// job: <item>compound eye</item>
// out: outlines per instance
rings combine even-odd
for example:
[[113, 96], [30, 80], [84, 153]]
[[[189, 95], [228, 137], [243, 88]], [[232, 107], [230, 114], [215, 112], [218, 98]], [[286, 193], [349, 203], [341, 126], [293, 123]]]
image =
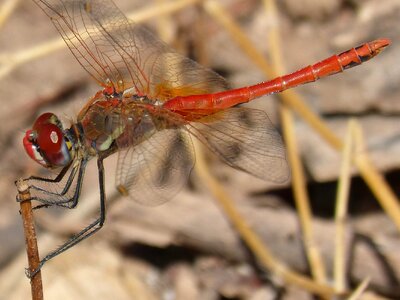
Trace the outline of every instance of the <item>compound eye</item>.
[[47, 156], [51, 156], [60, 152], [63, 142], [63, 135], [60, 129], [56, 125], [52, 124], [43, 124], [39, 130], [37, 138], [37, 143], [42, 152]]
[[62, 125], [57, 116], [51, 113], [44, 113], [36, 120], [33, 126], [33, 129], [26, 132], [23, 142], [25, 150], [32, 159], [44, 166], [48, 168], [54, 168], [58, 167], [65, 166], [72, 160], [70, 149], [67, 143], [62, 129]]
[[32, 131], [33, 130], [28, 130], [25, 135], [23, 139], [23, 145], [26, 152], [33, 160], [37, 162], [43, 166], [48, 167], [48, 165], [41, 154], [38, 150], [38, 148], [36, 144], [36, 132]]
[[58, 125], [57, 123], [59, 122], [57, 116], [52, 113], [44, 113], [38, 117], [35, 122], [32, 128], [34, 131], [39, 131], [45, 126], [48, 124], [51, 124]]
[[37, 139], [37, 132], [33, 130], [28, 130], [25, 135], [25, 139], [29, 142], [31, 143], [35, 143]]

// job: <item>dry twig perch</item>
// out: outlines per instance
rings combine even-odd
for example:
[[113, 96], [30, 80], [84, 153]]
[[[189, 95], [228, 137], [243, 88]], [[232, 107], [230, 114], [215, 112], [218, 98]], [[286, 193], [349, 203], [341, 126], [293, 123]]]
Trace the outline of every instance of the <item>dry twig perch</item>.
[[[18, 191], [18, 196], [20, 200], [21, 215], [23, 220], [24, 233], [26, 241], [26, 247], [28, 260], [29, 272], [32, 272], [38, 268], [40, 261], [38, 249], [37, 245], [37, 241], [33, 218], [31, 200], [30, 202], [31, 197], [28, 185], [24, 181], [20, 180], [16, 183]], [[43, 291], [41, 273], [40, 271], [33, 275], [30, 281], [31, 285], [32, 300], [43, 300]]]

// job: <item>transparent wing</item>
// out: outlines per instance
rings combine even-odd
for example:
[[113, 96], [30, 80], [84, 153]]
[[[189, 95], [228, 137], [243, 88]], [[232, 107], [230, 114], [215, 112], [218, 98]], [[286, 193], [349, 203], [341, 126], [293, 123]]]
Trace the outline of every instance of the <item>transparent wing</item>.
[[[156, 130], [152, 136], [147, 136], [139, 140], [134, 140], [144, 132], [148, 132], [157, 127], [153, 122], [153, 118], [157, 118], [157, 113], [153, 112], [148, 121], [142, 121], [140, 125], [130, 126], [127, 120], [123, 121], [126, 132], [121, 140], [117, 169], [117, 189], [124, 195], [130, 196], [137, 202], [148, 205], [156, 205], [164, 203], [175, 195], [186, 183], [194, 164], [194, 152], [190, 134], [196, 137], [225, 162], [232, 167], [260, 178], [278, 183], [285, 182], [290, 176], [283, 141], [265, 112], [253, 109], [236, 107], [200, 119], [196, 122], [187, 123], [180, 116], [162, 109], [158, 111], [158, 120], [163, 118], [167, 120], [171, 129]], [[149, 114], [144, 112], [143, 116]]]
[[175, 96], [197, 94], [220, 91], [226, 88], [226, 83], [224, 79], [214, 72], [179, 54], [144, 28], [129, 21], [111, 0], [34, 0], [51, 19], [72, 52], [83, 68], [103, 86], [111, 85], [119, 91], [132, 88], [134, 93], [161, 100], [165, 100]]
[[216, 154], [225, 162], [232, 167], [246, 172], [262, 179], [278, 183], [285, 182], [289, 177], [290, 173], [286, 159], [286, 154], [284, 145], [281, 137], [269, 119], [266, 113], [260, 110], [240, 107], [236, 107], [225, 111], [200, 119], [198, 123], [192, 123], [187, 126], [189, 131], [208, 147], [212, 152]]
[[117, 189], [124, 195], [129, 196], [137, 202], [142, 204], [154, 206], [164, 203], [173, 197], [177, 192], [181, 190], [186, 183], [194, 164], [194, 154], [192, 142], [188, 133], [178, 129], [165, 129], [155, 133], [149, 138], [135, 146], [126, 149], [122, 149], [119, 153], [116, 178]]

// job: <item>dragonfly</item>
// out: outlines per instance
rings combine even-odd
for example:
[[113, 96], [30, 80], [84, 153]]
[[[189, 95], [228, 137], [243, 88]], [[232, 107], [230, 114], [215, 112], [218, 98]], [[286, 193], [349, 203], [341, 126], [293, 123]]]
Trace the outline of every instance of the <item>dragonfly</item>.
[[123, 195], [145, 205], [159, 205], [170, 199], [185, 186], [195, 161], [192, 138], [196, 138], [224, 162], [230, 166], [259, 178], [279, 183], [287, 181], [290, 175], [284, 145], [281, 137], [265, 112], [240, 105], [265, 95], [269, 95], [337, 73], [360, 64], [374, 57], [391, 42], [387, 39], [378, 39], [301, 69], [293, 73], [247, 87], [230, 89], [225, 79], [213, 71], [180, 54], [143, 27], [129, 20], [111, 0], [33, 0], [48, 15], [76, 59], [101, 87], [97, 93], [89, 99], [67, 129], [55, 114], [48, 112], [40, 115], [23, 137], [23, 145], [29, 157], [44, 167], [60, 172], [53, 178], [33, 176], [25, 179], [31, 189], [32, 199], [40, 202], [39, 207], [57, 206], [74, 209], [78, 203], [88, 162], [93, 158], [97, 160], [100, 207], [99, 216], [81, 231], [71, 237], [62, 245], [42, 258], [38, 268], [30, 272], [28, 276], [35, 275], [46, 262], [97, 232], [104, 224], [106, 212], [104, 179], [105, 175], [103, 160], [113, 154], [118, 153], [116, 177], [116, 188]]

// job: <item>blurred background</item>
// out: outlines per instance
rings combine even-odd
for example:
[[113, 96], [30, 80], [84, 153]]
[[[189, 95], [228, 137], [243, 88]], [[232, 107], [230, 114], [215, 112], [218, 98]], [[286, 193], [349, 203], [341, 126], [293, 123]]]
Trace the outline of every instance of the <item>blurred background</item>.
[[[399, 81], [400, 2], [395, 0], [287, 0], [277, 1], [277, 13], [272, 15], [262, 0], [180, 1], [153, 1], [113, 0], [125, 13], [149, 28], [178, 51], [208, 66], [226, 78], [231, 87], [240, 87], [268, 80], [260, 68], [251, 60], [221, 23], [222, 16], [214, 13], [211, 4], [216, 3], [239, 25], [251, 43], [267, 59], [271, 58], [269, 32], [278, 28], [284, 67], [289, 72], [380, 37], [390, 38], [393, 44], [375, 59], [347, 72], [296, 89], [304, 101], [340, 139], [344, 140], [349, 119], [355, 118], [362, 128], [365, 146], [360, 152], [367, 153], [373, 165], [384, 177], [395, 195], [399, 195], [400, 174]], [[100, 232], [46, 264], [42, 273], [46, 299], [312, 299], [314, 295], [302, 287], [286, 282], [276, 273], [262, 265], [252, 250], [240, 236], [214, 198], [209, 187], [195, 169], [187, 187], [168, 203], [155, 207], [142, 206], [127, 198], [119, 197], [114, 189], [116, 157], [111, 157], [105, 161], [108, 202], [107, 221]], [[58, 33], [44, 13], [31, 1], [2, 0], [0, 4], [0, 205], [0, 299], [28, 299], [30, 294], [29, 282], [24, 273], [27, 264], [19, 206], [15, 201], [15, 179], [32, 175], [51, 176], [26, 155], [22, 146], [23, 134], [41, 113], [48, 111], [56, 113], [67, 126], [85, 103], [99, 88], [66, 48], [60, 45]], [[351, 290], [368, 276], [371, 281], [363, 299], [400, 298], [400, 242], [395, 220], [384, 212], [375, 195], [360, 176], [358, 168], [353, 168], [349, 200], [349, 213], [345, 244], [347, 265], [346, 282]], [[291, 181], [278, 185], [262, 181], [228, 167], [211, 155], [206, 154], [207, 163], [222, 188], [226, 191], [244, 219], [260, 237], [274, 257], [289, 269], [311, 277], [311, 273]], [[319, 249], [329, 282], [333, 275], [335, 227], [333, 219], [336, 204], [337, 180], [340, 172], [341, 154], [333, 148], [301, 117], [294, 114], [295, 137], [306, 180], [305, 185], [311, 205], [315, 247]], [[76, 210], [46, 209], [35, 211], [40, 254], [44, 255], [89, 223], [98, 214], [97, 164], [90, 162], [80, 202]], [[247, 106], [266, 110], [277, 129], [282, 130], [277, 96], [262, 97]], [[163, 14], [158, 13], [159, 8], [174, 2], [183, 2], [182, 7]], [[144, 11], [151, 15], [139, 15]]]

